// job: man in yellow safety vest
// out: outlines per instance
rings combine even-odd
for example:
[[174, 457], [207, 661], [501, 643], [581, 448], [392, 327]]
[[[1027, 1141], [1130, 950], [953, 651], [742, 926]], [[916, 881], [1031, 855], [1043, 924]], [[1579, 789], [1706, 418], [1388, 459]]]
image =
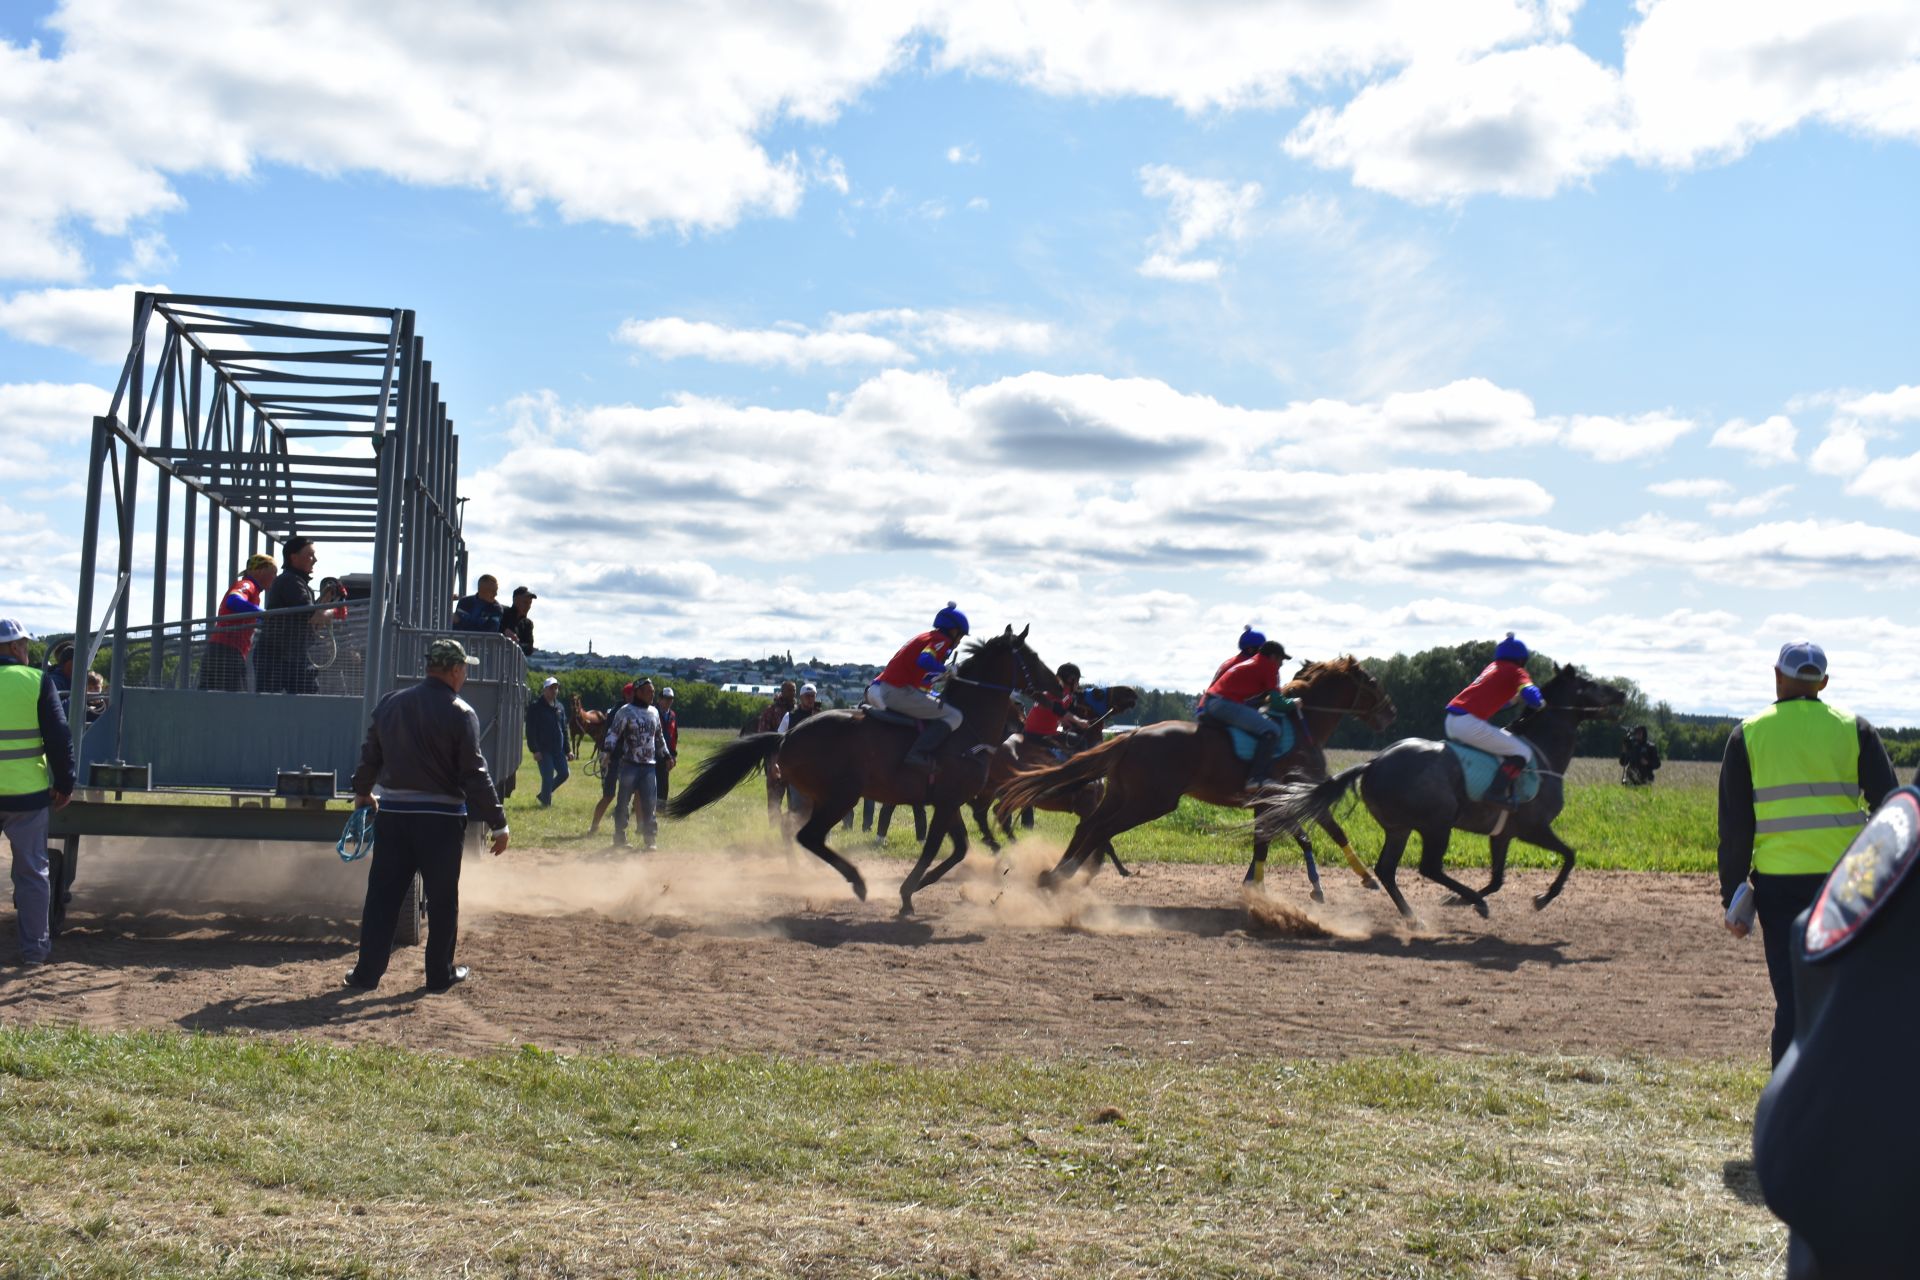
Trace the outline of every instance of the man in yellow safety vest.
[[50, 810], [65, 807], [75, 784], [71, 742], [62, 704], [50, 674], [28, 663], [31, 636], [17, 620], [0, 618], [0, 827], [9, 841], [21, 963], [30, 969], [49, 959], [51, 891], [47, 845]]
[[[1805, 641], [1783, 645], [1774, 671], [1776, 702], [1735, 729], [1727, 741], [1719, 782], [1719, 867], [1727, 930], [1744, 938], [1756, 913], [1776, 1004], [1771, 1043], [1772, 1061], [1776, 1066], [1793, 1037], [1794, 1015], [1790, 944], [1793, 922], [1816, 898], [1825, 880], [1869, 817], [1897, 784], [1887, 752], [1873, 727], [1865, 720], [1819, 700], [1828, 683], [1827, 658], [1821, 646]], [[1750, 878], [1753, 913], [1733, 910], [1734, 896]]]

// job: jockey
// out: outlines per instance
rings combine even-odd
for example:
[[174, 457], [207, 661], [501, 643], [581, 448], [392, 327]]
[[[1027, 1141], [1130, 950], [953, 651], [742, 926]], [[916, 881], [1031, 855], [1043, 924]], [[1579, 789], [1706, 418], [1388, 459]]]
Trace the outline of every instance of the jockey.
[[918, 737], [904, 759], [909, 766], [928, 767], [942, 742], [963, 722], [960, 710], [942, 703], [932, 691], [934, 680], [946, 672], [946, 659], [970, 629], [966, 618], [951, 601], [935, 616], [932, 629], [915, 637], [899, 649], [865, 693], [865, 700], [872, 706], [906, 715], [924, 722]]
[[1445, 732], [1449, 739], [1501, 757], [1500, 777], [1505, 780], [1507, 796], [1535, 753], [1523, 739], [1490, 723], [1491, 718], [1518, 698], [1531, 708], [1543, 706], [1544, 699], [1525, 666], [1530, 655], [1526, 645], [1509, 633], [1495, 648], [1494, 659], [1467, 688], [1454, 697], [1448, 705]]
[[1061, 744], [1054, 740], [1063, 727], [1070, 731], [1083, 731], [1088, 727], [1086, 721], [1072, 712], [1080, 686], [1081, 671], [1075, 664], [1067, 663], [1059, 667], [1056, 674], [1062, 687], [1062, 694], [1058, 699], [1039, 696], [1023, 722], [1022, 733], [1027, 740], [1064, 760], [1066, 753]]
[[1266, 641], [1266, 637], [1249, 622], [1244, 629], [1237, 642], [1238, 650], [1237, 654], [1223, 661], [1216, 670], [1213, 678], [1217, 680], [1233, 665], [1255, 654]]
[[1263, 782], [1272, 765], [1281, 727], [1252, 705], [1277, 690], [1280, 684], [1280, 663], [1288, 658], [1280, 642], [1263, 640], [1252, 655], [1229, 663], [1209, 686], [1201, 702], [1200, 714], [1203, 720], [1241, 729], [1257, 739], [1247, 784], [1250, 789]]

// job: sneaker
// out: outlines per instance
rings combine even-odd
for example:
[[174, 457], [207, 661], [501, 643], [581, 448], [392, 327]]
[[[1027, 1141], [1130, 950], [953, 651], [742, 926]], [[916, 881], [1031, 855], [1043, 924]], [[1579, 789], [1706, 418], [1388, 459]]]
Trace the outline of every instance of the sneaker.
[[550, 807], [551, 803], [551, 797], [547, 796], [540, 796], [538, 800], [539, 805], [544, 808]]
[[449, 978], [445, 983], [438, 984], [431, 982], [427, 983], [426, 988], [427, 992], [433, 994], [440, 994], [449, 991], [455, 986], [468, 980], [470, 976], [470, 971], [467, 965], [455, 965]]
[[611, 847], [618, 849], [623, 849], [629, 847], [628, 842], [623, 834], [615, 836]]
[[648, 852], [657, 851], [658, 847], [657, 842], [649, 841], [643, 847], [643, 851]]

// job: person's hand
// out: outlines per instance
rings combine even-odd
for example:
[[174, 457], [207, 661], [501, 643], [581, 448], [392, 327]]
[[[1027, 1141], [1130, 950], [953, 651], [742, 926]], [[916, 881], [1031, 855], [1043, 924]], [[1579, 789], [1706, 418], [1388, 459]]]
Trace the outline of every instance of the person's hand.
[[378, 810], [378, 801], [373, 795], [366, 793], [357, 793], [354, 797], [354, 804], [356, 808], [370, 808]]
[[1750, 926], [1744, 922], [1732, 921], [1724, 923], [1727, 932], [1737, 939], [1743, 939], [1750, 934]]
[[56, 811], [63, 809], [69, 805], [72, 797], [70, 792], [55, 791], [51, 793], [52, 809]]
[[509, 841], [509, 834], [507, 830], [503, 829], [492, 834], [491, 851], [495, 856], [499, 856], [507, 849]]
[[783, 775], [779, 765], [769, 765], [767, 770], [769, 778], [775, 783], [779, 783], [783, 781]]

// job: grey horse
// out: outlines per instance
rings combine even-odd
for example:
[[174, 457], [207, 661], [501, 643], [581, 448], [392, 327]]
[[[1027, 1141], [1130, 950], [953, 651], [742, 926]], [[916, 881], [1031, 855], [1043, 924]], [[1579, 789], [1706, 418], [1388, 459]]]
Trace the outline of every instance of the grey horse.
[[[1459, 761], [1443, 742], [1415, 739], [1400, 740], [1368, 762], [1320, 782], [1281, 783], [1267, 789], [1269, 798], [1257, 803], [1256, 834], [1267, 839], [1326, 816], [1357, 781], [1363, 801], [1386, 835], [1374, 872], [1404, 917], [1413, 914], [1394, 879], [1411, 833], [1421, 836], [1420, 874], [1445, 887], [1485, 918], [1489, 913], [1485, 899], [1503, 886], [1508, 848], [1515, 838], [1560, 855], [1563, 865], [1550, 887], [1533, 901], [1539, 910], [1562, 892], [1576, 855], [1550, 828], [1565, 804], [1563, 776], [1572, 758], [1578, 724], [1585, 719], [1616, 716], [1625, 702], [1625, 692], [1593, 680], [1571, 664], [1560, 667], [1541, 689], [1544, 705], [1521, 716], [1509, 729], [1532, 745], [1543, 777], [1536, 798], [1513, 809], [1469, 800]], [[1486, 888], [1476, 891], [1447, 875], [1442, 864], [1454, 829], [1489, 835], [1492, 874]]]

